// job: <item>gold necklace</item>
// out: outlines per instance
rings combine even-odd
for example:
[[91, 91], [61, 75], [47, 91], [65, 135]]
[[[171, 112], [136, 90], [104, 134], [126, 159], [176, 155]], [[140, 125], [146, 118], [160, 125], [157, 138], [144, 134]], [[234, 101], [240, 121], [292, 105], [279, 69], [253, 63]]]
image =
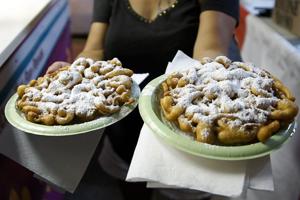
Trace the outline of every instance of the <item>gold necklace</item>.
[[[174, 8], [175, 8], [179, 1], [180, 0], [174, 0], [174, 2], [173, 2], [170, 0], [168, 0], [169, 7], [166, 9], [161, 9], [161, 1], [163, 0], [159, 0], [158, 3], [158, 12], [161, 12], [157, 15], [160, 16], [167, 14], [168, 11]], [[138, 14], [133, 10], [129, 1], [130, 0], [126, 0], [127, 4], [127, 7], [128, 9], [131, 13], [132, 14], [136, 17], [140, 19], [139, 20], [144, 22], [147, 23], [151, 23], [156, 20], [155, 19], [153, 20], [147, 19], [142, 16]]]
[[169, 8], [171, 4], [171, 0], [167, 0], [167, 8], [165, 9], [163, 9], [161, 3], [162, 5], [162, 0], [159, 0], [158, 3], [158, 7], [157, 5], [158, 8], [157, 13], [158, 11], [158, 15], [162, 15], [162, 13], [163, 13]]

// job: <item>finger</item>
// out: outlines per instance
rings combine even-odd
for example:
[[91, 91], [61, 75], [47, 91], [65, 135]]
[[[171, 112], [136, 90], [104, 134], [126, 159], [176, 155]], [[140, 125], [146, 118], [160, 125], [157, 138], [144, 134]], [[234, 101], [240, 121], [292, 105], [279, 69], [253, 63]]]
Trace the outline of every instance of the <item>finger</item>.
[[55, 62], [51, 65], [50, 65], [46, 72], [46, 74], [48, 74], [52, 73], [65, 66], [70, 65], [69, 63], [65, 62]]

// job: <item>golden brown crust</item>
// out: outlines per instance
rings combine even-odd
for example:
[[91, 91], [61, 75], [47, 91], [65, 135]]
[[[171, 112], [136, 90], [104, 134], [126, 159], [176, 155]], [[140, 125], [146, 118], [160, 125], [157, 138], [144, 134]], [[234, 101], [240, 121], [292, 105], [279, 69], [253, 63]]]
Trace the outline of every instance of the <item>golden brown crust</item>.
[[264, 142], [275, 133], [280, 129], [280, 125], [279, 121], [275, 120], [268, 124], [261, 127], [260, 128], [257, 134], [257, 137], [260, 142]]
[[160, 100], [160, 103], [166, 118], [171, 121], [173, 121], [177, 120], [177, 119], [183, 112], [184, 110], [185, 109], [180, 106], [173, 106], [172, 104], [174, 103], [172, 97], [170, 96], [166, 96]]
[[94, 61], [90, 59], [83, 58], [79, 58], [70, 66], [63, 67], [56, 71], [39, 78], [36, 80], [32, 80], [26, 85], [20, 85], [17, 89], [18, 99], [16, 105], [19, 110], [23, 112], [27, 120], [36, 123], [47, 125], [64, 125], [76, 122], [81, 122], [90, 121], [96, 118], [105, 115], [109, 115], [119, 111], [121, 106], [125, 104], [131, 104], [135, 101], [131, 96], [132, 80], [130, 76], [133, 74], [132, 70], [123, 67], [120, 61], [115, 58], [108, 61]]
[[[226, 56], [219, 56], [215, 59], [203, 58], [199, 67], [183, 72], [175, 72], [169, 75], [161, 85], [163, 92], [160, 102], [161, 108], [166, 119], [172, 122], [177, 122], [179, 129], [189, 134], [194, 136], [195, 140], [205, 143], [227, 145], [237, 145], [250, 144], [258, 141], [265, 142], [282, 127], [293, 121], [298, 112], [298, 107], [295, 103], [295, 98], [290, 90], [279, 80], [266, 71], [254, 67], [253, 65], [241, 62], [231, 62]], [[207, 76], [202, 77], [198, 80], [195, 80], [203, 73], [221, 69], [219, 73], [212, 74], [210, 80], [204, 80]], [[192, 92], [198, 92], [202, 93], [194, 98]], [[211, 114], [207, 109], [211, 109], [218, 114]], [[210, 108], [213, 102], [215, 107]], [[237, 83], [241, 85], [230, 86]], [[211, 67], [211, 69], [205, 69], [205, 67]], [[192, 78], [193, 74], [198, 74]], [[239, 90], [244, 90], [240, 94]], [[219, 97], [225, 93], [225, 96]], [[247, 117], [248, 114], [253, 117]]]

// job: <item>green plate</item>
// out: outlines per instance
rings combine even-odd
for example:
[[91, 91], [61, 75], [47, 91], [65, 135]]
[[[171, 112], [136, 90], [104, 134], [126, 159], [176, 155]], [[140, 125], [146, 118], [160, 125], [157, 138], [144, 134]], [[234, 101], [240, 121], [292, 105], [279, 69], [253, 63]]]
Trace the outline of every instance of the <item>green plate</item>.
[[295, 122], [291, 123], [287, 128], [281, 130], [270, 138], [264, 143], [260, 142], [248, 145], [238, 146], [220, 146], [197, 142], [179, 129], [174, 124], [167, 121], [162, 115], [159, 102], [162, 92], [160, 85], [166, 78], [166, 74], [151, 81], [142, 91], [139, 101], [139, 111], [144, 121], [152, 131], [158, 135], [168, 143], [177, 148], [188, 153], [198, 156], [212, 159], [223, 160], [242, 160], [258, 158], [270, 154], [274, 150], [278, 149], [295, 132], [296, 124]]
[[100, 117], [92, 121], [82, 123], [78, 124], [68, 125], [63, 125], [49, 126], [33, 123], [26, 120], [22, 113], [18, 110], [16, 106], [16, 102], [18, 98], [17, 94], [14, 94], [9, 100], [6, 105], [5, 110], [5, 115], [9, 123], [16, 128], [25, 132], [37, 135], [48, 136], [66, 136], [80, 134], [92, 131], [106, 127], [120, 120], [128, 115], [137, 106], [140, 93], [140, 89], [137, 83], [133, 82], [132, 92], [132, 96], [135, 100], [133, 104], [127, 105], [122, 106], [120, 112], [115, 113], [109, 116]]

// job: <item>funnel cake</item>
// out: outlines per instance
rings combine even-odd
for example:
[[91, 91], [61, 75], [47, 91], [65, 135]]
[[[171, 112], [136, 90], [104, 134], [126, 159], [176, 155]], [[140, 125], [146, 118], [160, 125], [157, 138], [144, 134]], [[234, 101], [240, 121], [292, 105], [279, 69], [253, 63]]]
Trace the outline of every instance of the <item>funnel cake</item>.
[[133, 72], [129, 69], [123, 68], [121, 62], [116, 58], [106, 61], [96, 61], [86, 58], [80, 58], [75, 61], [70, 66], [62, 68], [52, 73], [31, 81], [26, 85], [20, 85], [17, 90], [18, 97], [17, 108], [24, 113], [26, 119], [32, 122], [47, 125], [62, 125], [78, 123], [90, 121], [98, 117], [105, 116], [118, 112], [123, 104], [130, 104], [135, 100], [131, 97], [132, 79]]
[[199, 65], [188, 70], [180, 72], [175, 72], [169, 75], [165, 81], [161, 84], [163, 92], [160, 103], [164, 117], [169, 121], [176, 123], [181, 130], [194, 137], [197, 141], [205, 143], [221, 145], [239, 145], [255, 143], [256, 141], [264, 142], [282, 127], [293, 121], [298, 112], [298, 108], [294, 101], [294, 97], [288, 88], [284, 86], [282, 82], [266, 71], [249, 64], [241, 62], [233, 62], [225, 56], [219, 56], [214, 59], [204, 58]]

